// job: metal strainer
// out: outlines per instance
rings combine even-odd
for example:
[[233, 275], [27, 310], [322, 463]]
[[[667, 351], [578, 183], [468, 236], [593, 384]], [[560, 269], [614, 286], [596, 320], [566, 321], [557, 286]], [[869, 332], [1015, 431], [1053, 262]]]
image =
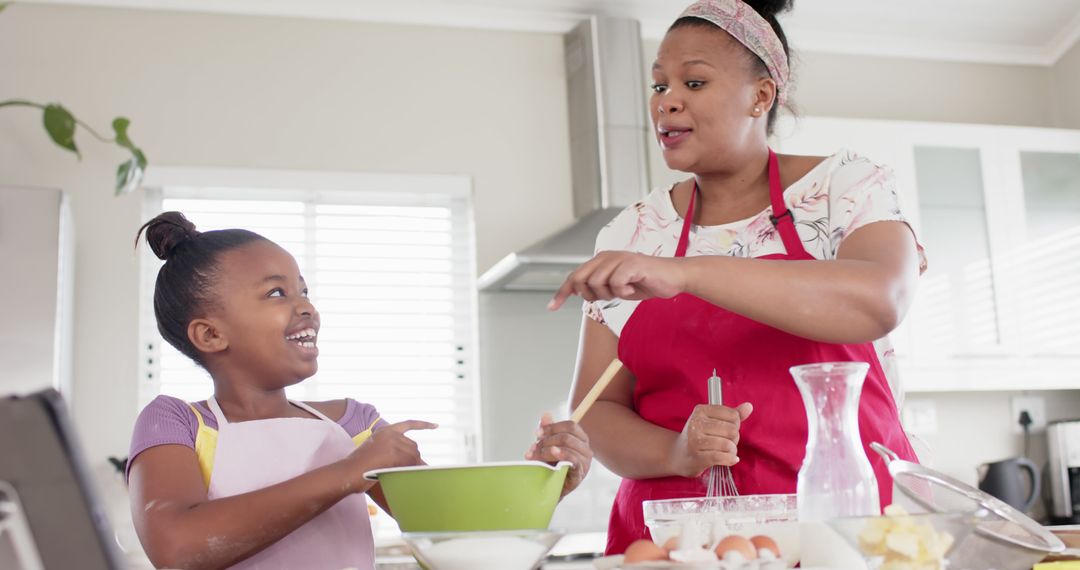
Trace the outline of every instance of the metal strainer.
[[949, 557], [951, 568], [958, 570], [1028, 570], [1048, 554], [1062, 552], [1066, 547], [1061, 540], [1028, 516], [993, 496], [927, 467], [900, 459], [895, 453], [875, 441], [869, 446], [884, 458], [894, 482], [893, 500], [912, 512], [982, 511], [980, 520], [973, 534], [956, 547]]

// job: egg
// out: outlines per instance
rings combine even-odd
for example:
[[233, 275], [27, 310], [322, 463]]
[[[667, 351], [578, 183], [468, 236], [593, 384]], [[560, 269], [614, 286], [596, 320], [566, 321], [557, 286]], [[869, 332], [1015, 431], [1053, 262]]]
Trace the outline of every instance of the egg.
[[757, 551], [752, 542], [748, 539], [740, 535], [729, 535], [720, 541], [715, 549], [717, 557], [723, 560], [733, 561], [738, 560], [752, 560], [757, 559]]
[[673, 536], [663, 543], [663, 548], [668, 551], [679, 550], [679, 536]]
[[624, 562], [627, 564], [646, 561], [668, 560], [668, 552], [662, 547], [657, 545], [650, 540], [646, 540], [642, 539], [634, 542], [626, 549]]
[[782, 556], [778, 545], [775, 540], [768, 536], [762, 535], [757, 535], [750, 538], [750, 540], [760, 557], [765, 552], [771, 552], [772, 556], [772, 559], [778, 559]]

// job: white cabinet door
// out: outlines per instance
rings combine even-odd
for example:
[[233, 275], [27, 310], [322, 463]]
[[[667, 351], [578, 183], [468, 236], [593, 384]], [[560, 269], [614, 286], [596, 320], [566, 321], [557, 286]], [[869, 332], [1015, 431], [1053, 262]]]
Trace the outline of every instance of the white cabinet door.
[[780, 121], [774, 146], [782, 152], [822, 155], [846, 147], [894, 169], [902, 208], [925, 247], [930, 264], [907, 320], [893, 335], [907, 391], [1011, 390], [1074, 388], [1080, 386], [1080, 275], [1080, 131], [995, 126], [813, 118]]
[[1080, 152], [1052, 152], [1024, 150], [1019, 153], [1023, 185], [1024, 216], [1023, 223], [1025, 229], [1022, 242], [1012, 247], [1019, 262], [1016, 266], [1022, 293], [1022, 349], [1025, 354], [1038, 358], [1063, 359], [1080, 359]]

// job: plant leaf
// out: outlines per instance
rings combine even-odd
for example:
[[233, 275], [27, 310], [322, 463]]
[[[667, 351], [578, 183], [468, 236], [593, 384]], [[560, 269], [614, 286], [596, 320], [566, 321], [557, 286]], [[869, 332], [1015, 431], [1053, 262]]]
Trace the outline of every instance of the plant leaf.
[[118, 168], [117, 172], [115, 194], [118, 195], [129, 193], [140, 187], [145, 173], [146, 163], [145, 157], [139, 149], [135, 149], [133, 153], [133, 158], [121, 164]]
[[115, 194], [119, 195], [127, 193], [134, 189], [133, 181], [136, 174], [137, 168], [133, 158], [119, 165], [117, 172]]
[[46, 106], [43, 115], [43, 119], [45, 128], [52, 140], [59, 146], [73, 152], [81, 158], [74, 141], [74, 133], [76, 126], [75, 120], [71, 113], [62, 106], [57, 104], [51, 104]]
[[127, 133], [127, 130], [130, 125], [130, 120], [124, 117], [118, 117], [111, 123], [115, 134], [115, 140], [116, 144], [124, 148], [134, 151], [136, 150]]
[[3, 12], [5, 8], [6, 8], [13, 2], [0, 2], [0, 12]]
[[112, 122], [116, 145], [129, 150], [132, 154], [132, 158], [119, 166], [117, 171], [116, 194], [118, 195], [130, 192], [138, 188], [141, 183], [147, 165], [147, 161], [143, 152], [133, 144], [127, 133], [131, 121], [125, 117], [118, 117]]

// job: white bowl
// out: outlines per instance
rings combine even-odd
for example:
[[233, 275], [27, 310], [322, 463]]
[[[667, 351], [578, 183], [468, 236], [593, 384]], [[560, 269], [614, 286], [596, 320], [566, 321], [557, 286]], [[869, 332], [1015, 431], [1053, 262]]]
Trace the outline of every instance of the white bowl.
[[483, 531], [463, 532], [423, 532], [403, 533], [402, 537], [409, 546], [420, 564], [429, 570], [479, 570], [484, 569], [515, 570], [531, 570], [542, 560], [561, 537], [562, 532], [543, 529], [531, 530]]

